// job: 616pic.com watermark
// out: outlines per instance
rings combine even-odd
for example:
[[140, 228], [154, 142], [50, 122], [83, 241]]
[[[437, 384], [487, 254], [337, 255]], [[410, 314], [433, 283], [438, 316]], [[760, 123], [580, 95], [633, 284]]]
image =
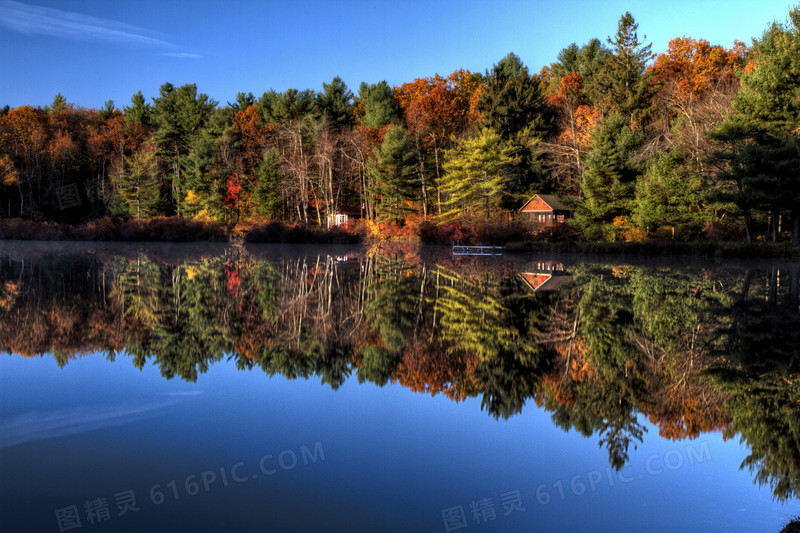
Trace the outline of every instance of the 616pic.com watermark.
[[602, 470], [594, 470], [577, 474], [568, 479], [559, 479], [552, 482], [539, 484], [533, 491], [527, 492], [519, 490], [504, 492], [498, 495], [501, 507], [496, 506], [497, 499], [494, 495], [472, 500], [466, 508], [463, 504], [441, 509], [445, 533], [467, 528], [473, 523], [478, 525], [506, 517], [514, 513], [527, 511], [530, 506], [539, 505], [547, 505], [552, 502], [565, 500], [569, 497], [578, 497], [590, 492], [596, 492], [600, 486], [614, 487], [682, 468], [711, 461], [711, 451], [707, 441], [697, 443], [690, 443], [684, 449], [678, 448], [671, 449], [661, 454], [651, 454], [645, 459], [643, 472], [638, 472], [631, 466], [626, 466], [615, 472], [610, 466]]
[[300, 466], [307, 466], [325, 460], [324, 450], [321, 442], [317, 441], [312, 446], [302, 445], [297, 450], [287, 449], [274, 454], [263, 455], [256, 464], [249, 465], [242, 461], [236, 463], [229, 467], [223, 467], [190, 474], [182, 479], [173, 479], [152, 485], [145, 496], [131, 489], [115, 493], [112, 500], [103, 496], [54, 510], [59, 532], [69, 531], [121, 518], [127, 514], [141, 512], [143, 507], [147, 505], [160, 506], [166, 503], [192, 497], [210, 491], [214, 488], [222, 488], [277, 474], [282, 471], [290, 471]]

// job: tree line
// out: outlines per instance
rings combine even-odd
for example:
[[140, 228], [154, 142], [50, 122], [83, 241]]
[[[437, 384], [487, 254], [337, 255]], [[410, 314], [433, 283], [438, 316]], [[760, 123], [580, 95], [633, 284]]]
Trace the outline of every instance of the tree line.
[[16, 217], [77, 223], [107, 216], [140, 219], [166, 215], [226, 224], [273, 220], [330, 228], [339, 212], [360, 216], [371, 233], [413, 235], [422, 224], [515, 218], [521, 205], [535, 193], [557, 193], [576, 210], [571, 229], [590, 240], [637, 240], [647, 238], [779, 240], [786, 233], [800, 246], [800, 9], [794, 7], [785, 23], [773, 23], [749, 47], [739, 41], [730, 49], [688, 36], [673, 39], [664, 53], [655, 56], [630, 12], [621, 16], [615, 35], [562, 49], [555, 62], [533, 74], [513, 52], [482, 74], [460, 69], [446, 76], [423, 77], [394, 87], [385, 82], [360, 85], [354, 94], [338, 76], [315, 90], [267, 91], [258, 97], [242, 91], [223, 106], [190, 84], [178, 87], [166, 82], [149, 104], [139, 91], [120, 109], [110, 100], [99, 111], [70, 104], [59, 93], [47, 108], [21, 106], [0, 111], [0, 218]]

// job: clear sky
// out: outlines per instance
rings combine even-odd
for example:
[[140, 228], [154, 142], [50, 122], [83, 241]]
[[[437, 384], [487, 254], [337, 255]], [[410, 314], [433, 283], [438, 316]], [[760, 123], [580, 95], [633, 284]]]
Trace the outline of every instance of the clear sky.
[[595, 36], [603, 40], [615, 32], [620, 15], [630, 10], [656, 53], [664, 51], [670, 38], [686, 35], [730, 47], [736, 38], [749, 44], [774, 20], [785, 21], [792, 0], [530, 0], [526, 1], [340, 0], [250, 1], [242, 0], [0, 0], [0, 104], [46, 106], [58, 92], [79, 106], [100, 108], [106, 100], [113, 99], [118, 107], [129, 104], [131, 95], [140, 89], [149, 100], [166, 81], [178, 85], [196, 82], [198, 89], [224, 104], [242, 90], [260, 96], [266, 89], [309, 88], [318, 90], [338, 74], [355, 93], [361, 80], [371, 83], [385, 80], [394, 85], [437, 73], [445, 75], [459, 68], [482, 72], [513, 50], [533, 72], [554, 61], [559, 51], [573, 42], [582, 45]]

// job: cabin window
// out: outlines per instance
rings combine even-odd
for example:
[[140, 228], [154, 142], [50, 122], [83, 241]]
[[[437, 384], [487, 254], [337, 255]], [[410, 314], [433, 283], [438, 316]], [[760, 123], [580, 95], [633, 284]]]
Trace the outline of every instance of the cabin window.
[[564, 214], [560, 214], [558, 215], [557, 216], [557, 222], [562, 223], [565, 221], [565, 216]]

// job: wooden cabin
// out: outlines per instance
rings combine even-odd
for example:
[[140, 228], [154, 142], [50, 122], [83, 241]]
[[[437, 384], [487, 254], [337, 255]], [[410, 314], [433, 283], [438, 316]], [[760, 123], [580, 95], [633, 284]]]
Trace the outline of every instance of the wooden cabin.
[[566, 219], [571, 216], [572, 210], [567, 206], [555, 195], [541, 194], [536, 194], [521, 207], [520, 212], [524, 213], [532, 220], [537, 220], [539, 224], [546, 225], [564, 223]]

